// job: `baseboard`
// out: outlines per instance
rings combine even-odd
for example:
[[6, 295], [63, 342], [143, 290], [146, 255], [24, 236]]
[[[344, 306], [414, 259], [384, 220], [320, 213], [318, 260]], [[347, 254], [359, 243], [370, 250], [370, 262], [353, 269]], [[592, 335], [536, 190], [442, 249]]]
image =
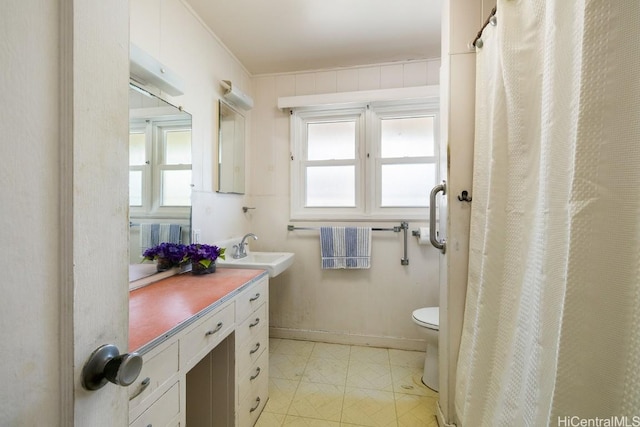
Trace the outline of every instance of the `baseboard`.
[[426, 347], [426, 340], [390, 337], [351, 334], [322, 331], [303, 330], [297, 329], [270, 327], [269, 332], [270, 337], [275, 338], [302, 340], [340, 344], [355, 345], [398, 349], [402, 350], [425, 351]]
[[438, 399], [437, 404], [437, 412], [436, 416], [438, 424], [439, 427], [456, 427], [456, 424], [450, 424], [445, 421], [445, 418], [440, 405], [440, 401]]

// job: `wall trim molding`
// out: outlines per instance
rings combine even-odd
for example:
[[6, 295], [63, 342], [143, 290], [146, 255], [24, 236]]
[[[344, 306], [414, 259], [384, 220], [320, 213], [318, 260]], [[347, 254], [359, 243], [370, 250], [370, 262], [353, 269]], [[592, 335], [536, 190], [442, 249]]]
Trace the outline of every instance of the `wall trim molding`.
[[269, 336], [272, 338], [278, 338], [300, 340], [341, 344], [388, 348], [403, 350], [418, 351], [425, 351], [426, 347], [426, 340], [420, 339], [403, 338], [379, 336], [352, 334], [324, 331], [269, 327]]

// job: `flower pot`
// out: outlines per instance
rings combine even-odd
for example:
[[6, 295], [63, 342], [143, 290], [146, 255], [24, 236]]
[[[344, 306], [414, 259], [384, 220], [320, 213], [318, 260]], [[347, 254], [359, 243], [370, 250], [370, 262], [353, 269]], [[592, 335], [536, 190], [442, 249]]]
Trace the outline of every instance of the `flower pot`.
[[205, 274], [214, 273], [216, 269], [216, 264], [217, 263], [213, 262], [207, 267], [203, 266], [200, 262], [192, 262], [192, 271], [191, 269], [192, 274], [196, 275], [200, 275]]
[[174, 267], [174, 263], [170, 260], [166, 258], [160, 257], [157, 260], [157, 271], [160, 272], [166, 271]]

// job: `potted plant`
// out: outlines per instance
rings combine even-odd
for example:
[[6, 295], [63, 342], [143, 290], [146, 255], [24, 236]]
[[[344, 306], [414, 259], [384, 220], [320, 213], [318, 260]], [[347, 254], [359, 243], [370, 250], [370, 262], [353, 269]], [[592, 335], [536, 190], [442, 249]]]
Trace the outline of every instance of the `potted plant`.
[[187, 247], [184, 245], [175, 243], [163, 242], [156, 246], [146, 249], [143, 254], [143, 260], [156, 260], [157, 264], [157, 272], [165, 271], [174, 267], [178, 267], [184, 262], [185, 252]]
[[225, 249], [214, 245], [201, 244], [197, 243], [187, 246], [186, 248], [184, 260], [191, 263], [192, 267], [192, 274], [206, 274], [215, 272], [216, 266], [215, 262], [218, 257], [225, 259]]

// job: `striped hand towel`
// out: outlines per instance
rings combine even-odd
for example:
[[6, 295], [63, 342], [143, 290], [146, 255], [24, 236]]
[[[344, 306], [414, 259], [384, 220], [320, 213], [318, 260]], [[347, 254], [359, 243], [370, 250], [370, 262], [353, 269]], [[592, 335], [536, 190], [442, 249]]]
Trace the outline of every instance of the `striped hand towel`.
[[161, 243], [167, 242], [172, 243], [181, 243], [181, 224], [168, 224], [146, 223], [140, 223], [140, 242], [141, 254], [147, 249], [156, 246]]
[[320, 234], [322, 265], [322, 269], [366, 269], [370, 268], [371, 249], [371, 228], [363, 227], [320, 227]]

